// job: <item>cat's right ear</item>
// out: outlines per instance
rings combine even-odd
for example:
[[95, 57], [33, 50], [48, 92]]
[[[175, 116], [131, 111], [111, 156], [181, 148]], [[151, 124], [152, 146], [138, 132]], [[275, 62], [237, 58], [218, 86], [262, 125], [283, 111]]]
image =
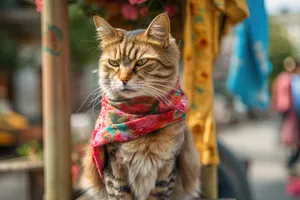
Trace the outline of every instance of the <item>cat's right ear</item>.
[[159, 42], [163, 47], [167, 47], [169, 43], [170, 32], [171, 30], [170, 25], [170, 21], [168, 15], [165, 13], [163, 13], [159, 15], [154, 19], [153, 20], [145, 32], [145, 33], [147, 36], [147, 37], [155, 40]]
[[117, 30], [111, 26], [108, 22], [101, 17], [97, 16], [93, 16], [94, 23], [99, 36], [102, 41], [103, 42], [104, 42], [110, 39], [114, 38], [118, 36]]

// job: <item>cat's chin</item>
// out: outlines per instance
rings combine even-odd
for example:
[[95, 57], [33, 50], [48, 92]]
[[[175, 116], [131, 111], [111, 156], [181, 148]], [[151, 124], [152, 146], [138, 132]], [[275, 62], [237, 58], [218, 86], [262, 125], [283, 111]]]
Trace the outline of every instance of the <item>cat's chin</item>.
[[146, 94], [145, 94], [139, 91], [131, 89], [123, 89], [125, 90], [120, 90], [115, 92], [112, 94], [107, 94], [107, 95], [110, 100], [116, 101], [120, 101], [127, 100], [139, 97], [146, 96], [148, 95]]
[[126, 92], [124, 93], [128, 92], [126, 93], [131, 92], [136, 92], [136, 89], [135, 89], [131, 87], [129, 87], [125, 85], [121, 85], [121, 87], [120, 85], [118, 90], [120, 91], [117, 91], [123, 93]]

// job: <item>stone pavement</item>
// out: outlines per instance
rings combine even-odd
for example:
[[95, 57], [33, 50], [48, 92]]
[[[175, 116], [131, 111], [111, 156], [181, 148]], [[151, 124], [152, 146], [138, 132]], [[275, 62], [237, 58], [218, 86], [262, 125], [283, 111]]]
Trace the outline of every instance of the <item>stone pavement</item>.
[[296, 198], [291, 198], [286, 195], [285, 188], [287, 173], [285, 169], [285, 155], [286, 153], [279, 142], [279, 128], [280, 126], [278, 120], [274, 119], [269, 119], [265, 120], [260, 120], [242, 123], [234, 126], [228, 127], [218, 131], [218, 139], [223, 142], [235, 153], [250, 158], [250, 163], [249, 175], [255, 200], [293, 200], [300, 199], [300, 197]]

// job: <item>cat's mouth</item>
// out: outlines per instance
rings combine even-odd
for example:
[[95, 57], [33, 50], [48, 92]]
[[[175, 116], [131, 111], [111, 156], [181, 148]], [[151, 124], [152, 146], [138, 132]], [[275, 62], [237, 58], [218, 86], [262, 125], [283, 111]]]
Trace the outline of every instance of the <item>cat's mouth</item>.
[[119, 88], [119, 90], [122, 92], [129, 91], [133, 91], [135, 90], [131, 87], [127, 85], [121, 85]]

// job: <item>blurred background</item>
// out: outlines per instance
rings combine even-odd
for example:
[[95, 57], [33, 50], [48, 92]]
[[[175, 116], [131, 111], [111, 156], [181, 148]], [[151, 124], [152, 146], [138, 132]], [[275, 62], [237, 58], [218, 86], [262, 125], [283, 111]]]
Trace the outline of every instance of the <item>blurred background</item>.
[[[43, 173], [42, 154], [43, 150], [42, 113], [41, 34], [41, 18], [34, 1], [18, 0], [0, 0], [0, 7], [0, 167], [0, 200], [7, 200], [40, 199], [43, 189]], [[217, 127], [217, 136], [224, 145], [247, 166], [247, 175], [253, 198], [257, 200], [288, 200], [300, 198], [300, 182], [290, 185], [291, 177], [297, 177], [297, 166], [300, 161], [291, 167], [288, 164], [295, 146], [283, 145], [281, 137], [282, 119], [282, 114], [270, 108], [262, 110], [250, 108], [242, 102], [239, 96], [231, 94], [226, 87], [235, 35], [234, 29], [222, 39], [221, 48], [215, 67], [214, 79], [215, 85], [215, 116]], [[99, 53], [98, 43], [95, 39], [95, 30], [91, 17], [85, 13], [93, 13], [93, 7], [86, 7], [83, 3], [69, 5], [72, 79], [72, 115], [71, 122], [72, 128], [73, 150], [72, 156], [73, 164], [73, 178], [75, 183], [78, 177], [80, 160], [82, 153], [82, 149], [91, 135], [95, 119], [100, 111], [97, 78], [97, 70]], [[300, 59], [300, 0], [266, 0], [265, 3], [268, 14], [269, 32], [269, 57], [274, 69], [269, 77], [269, 85], [272, 86], [274, 81], [284, 70], [284, 60], [288, 57], [292, 57], [295, 62]], [[119, 7], [112, 5], [109, 12], [113, 12]], [[134, 22], [130, 22], [127, 27], [138, 26]], [[124, 12], [122, 17], [130, 19]], [[181, 13], [178, 7], [176, 12]], [[146, 25], [140, 22], [141, 27]]]

